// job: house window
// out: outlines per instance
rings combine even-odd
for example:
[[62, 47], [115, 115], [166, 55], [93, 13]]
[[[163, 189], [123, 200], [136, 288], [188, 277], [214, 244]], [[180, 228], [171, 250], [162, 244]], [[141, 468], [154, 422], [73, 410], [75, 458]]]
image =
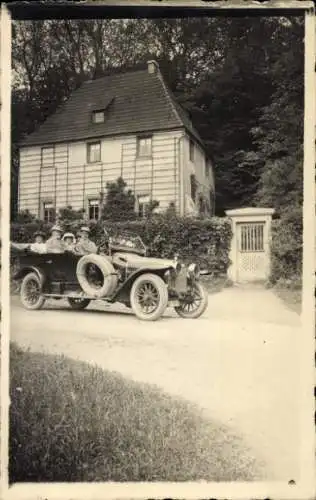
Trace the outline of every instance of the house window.
[[152, 156], [152, 137], [150, 136], [145, 136], [147, 137], [142, 136], [137, 138], [137, 156], [140, 157], [147, 157]]
[[97, 123], [96, 124], [100, 123], [104, 123], [105, 119], [105, 111], [103, 110], [99, 110], [97, 111], [93, 111], [92, 115], [92, 119], [93, 123]]
[[146, 196], [139, 196], [138, 199], [138, 203], [137, 212], [139, 217], [146, 217], [148, 213], [148, 210], [150, 202], [150, 198], [147, 194]]
[[46, 201], [48, 202], [43, 202], [43, 217], [44, 221], [49, 223], [54, 222], [55, 218], [55, 208], [53, 203]]
[[54, 167], [54, 147], [43, 147], [41, 151], [42, 155], [42, 167]]
[[195, 145], [193, 140], [191, 139], [190, 138], [189, 151], [189, 158], [191, 162], [194, 162], [194, 155]]
[[101, 161], [101, 144], [99, 140], [98, 142], [88, 143], [87, 146], [87, 157], [88, 163], [95, 163]]
[[98, 220], [99, 218], [99, 200], [97, 199], [90, 199], [89, 202], [88, 206], [89, 220]]
[[193, 173], [190, 177], [190, 183], [191, 193], [191, 197], [193, 201], [196, 201], [196, 199], [197, 183], [196, 178], [194, 174]]

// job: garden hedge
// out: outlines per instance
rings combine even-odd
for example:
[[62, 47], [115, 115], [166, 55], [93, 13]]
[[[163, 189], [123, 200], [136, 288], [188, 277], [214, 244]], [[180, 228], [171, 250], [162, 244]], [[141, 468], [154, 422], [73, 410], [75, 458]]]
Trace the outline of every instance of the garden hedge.
[[[97, 244], [101, 243], [104, 227], [111, 234], [122, 232], [130, 232], [140, 236], [148, 248], [148, 254], [155, 257], [171, 258], [177, 253], [181, 259], [188, 263], [193, 261], [199, 263], [202, 268], [210, 270], [215, 275], [226, 274], [229, 263], [229, 253], [231, 238], [231, 226], [228, 219], [214, 217], [201, 219], [195, 218], [160, 215], [156, 215], [151, 218], [120, 222], [102, 221], [95, 223], [90, 223], [91, 237]], [[40, 229], [48, 236], [52, 224], [47, 224], [42, 221], [35, 221], [23, 224], [17, 223], [11, 223], [11, 241], [20, 242], [27, 242], [32, 241], [35, 230]], [[71, 231], [76, 233], [84, 222], [83, 220], [62, 220], [60, 223], [64, 231]]]
[[279, 281], [287, 281], [300, 280], [302, 275], [303, 222], [302, 211], [302, 207], [292, 207], [285, 213], [283, 213], [279, 219], [273, 220], [272, 225], [271, 260], [271, 271], [270, 280], [273, 284]]

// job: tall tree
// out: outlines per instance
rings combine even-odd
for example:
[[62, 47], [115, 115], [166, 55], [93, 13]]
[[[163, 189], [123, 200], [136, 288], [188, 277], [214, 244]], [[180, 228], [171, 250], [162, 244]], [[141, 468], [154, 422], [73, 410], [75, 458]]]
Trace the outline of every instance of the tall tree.
[[263, 109], [257, 125], [251, 131], [255, 146], [254, 151], [244, 155], [243, 163], [248, 163], [250, 168], [260, 165], [260, 177], [255, 200], [262, 205], [274, 207], [279, 213], [292, 207], [301, 205], [303, 197], [303, 135], [304, 113], [304, 47], [303, 43], [304, 29], [303, 18], [294, 18], [290, 20], [281, 20], [278, 30], [274, 34], [279, 51], [274, 53], [271, 65], [271, 73], [273, 84], [273, 90], [270, 102]]

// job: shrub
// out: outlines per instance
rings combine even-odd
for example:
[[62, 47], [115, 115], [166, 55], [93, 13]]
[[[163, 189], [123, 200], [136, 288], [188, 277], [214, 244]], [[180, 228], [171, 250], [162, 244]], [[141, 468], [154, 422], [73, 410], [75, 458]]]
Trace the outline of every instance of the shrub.
[[134, 209], [135, 203], [135, 197], [131, 190], [127, 189], [127, 185], [125, 181], [120, 177], [119, 177], [116, 182], [107, 182], [107, 189], [105, 201], [102, 211], [102, 219], [120, 220], [124, 220], [135, 217], [135, 213]]
[[[119, 232], [131, 232], [139, 235], [147, 246], [149, 255], [156, 257], [171, 258], [176, 254], [187, 263], [193, 261], [199, 263], [201, 267], [211, 270], [215, 275], [226, 274], [229, 263], [229, 252], [231, 237], [231, 227], [228, 219], [215, 217], [209, 218], [201, 218], [179, 217], [171, 210], [166, 214], [155, 214], [150, 218], [127, 221], [114, 222], [109, 220], [90, 223], [91, 237], [97, 244], [101, 243], [103, 236], [103, 228], [105, 227], [109, 233], [113, 235]], [[20, 225], [12, 223], [11, 228], [11, 241], [24, 242], [30, 241], [34, 232], [38, 227], [33, 224]], [[64, 230], [75, 232], [79, 230], [84, 221], [77, 220], [64, 227]], [[45, 225], [45, 231], [48, 235], [49, 226]], [[38, 223], [43, 230], [43, 223]]]
[[290, 207], [288, 211], [282, 213], [279, 219], [273, 221], [272, 226], [271, 259], [271, 274], [270, 279], [273, 284], [283, 281], [283, 283], [289, 280], [297, 282], [300, 282], [302, 273], [302, 236], [303, 228], [302, 209], [299, 205], [294, 207]]
[[50, 230], [53, 225], [52, 223], [47, 223], [43, 221], [38, 220], [34, 220], [33, 222], [24, 223], [22, 224], [17, 222], [13, 222], [10, 227], [10, 237], [11, 241], [13, 241], [21, 243], [25, 243], [33, 241], [33, 236], [35, 231], [39, 230], [43, 231], [47, 238], [48, 238], [50, 234]]
[[63, 224], [69, 223], [80, 220], [80, 221], [83, 219], [85, 210], [83, 209], [76, 210], [72, 208], [73, 207], [69, 205], [67, 206], [59, 209], [58, 214], [58, 219], [63, 221]]
[[199, 410], [185, 401], [174, 398], [151, 386], [130, 381], [115, 373], [64, 357], [25, 352], [12, 345], [10, 359], [10, 401], [9, 472], [10, 483], [20, 481], [33, 482], [56, 481], [180, 481], [191, 480], [226, 481], [258, 479], [260, 475], [255, 461], [240, 439], [227, 428], [211, 420], [206, 421]]
[[22, 224], [32, 222], [36, 220], [36, 217], [27, 209], [19, 212], [16, 216], [16, 217], [15, 221]]

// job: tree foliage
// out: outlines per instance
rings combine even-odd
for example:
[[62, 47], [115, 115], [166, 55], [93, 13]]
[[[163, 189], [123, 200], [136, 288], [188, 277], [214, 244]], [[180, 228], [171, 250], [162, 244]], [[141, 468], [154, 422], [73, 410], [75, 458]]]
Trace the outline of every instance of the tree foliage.
[[134, 210], [135, 206], [135, 198], [131, 190], [126, 189], [127, 185], [125, 181], [120, 177], [114, 182], [107, 182], [107, 189], [105, 201], [102, 212], [102, 218], [116, 221], [123, 220], [134, 219], [136, 215]]
[[273, 83], [271, 99], [262, 109], [257, 125], [251, 129], [254, 145], [254, 150], [244, 156], [243, 161], [253, 169], [259, 166], [260, 176], [255, 201], [261, 205], [274, 207], [279, 215], [284, 211], [287, 212], [292, 205], [294, 210], [303, 203], [303, 142], [304, 92], [304, 57], [303, 34], [304, 26], [301, 20], [292, 20], [290, 32], [280, 29], [274, 34], [283, 50], [279, 53], [275, 53], [272, 59], [270, 72]]

